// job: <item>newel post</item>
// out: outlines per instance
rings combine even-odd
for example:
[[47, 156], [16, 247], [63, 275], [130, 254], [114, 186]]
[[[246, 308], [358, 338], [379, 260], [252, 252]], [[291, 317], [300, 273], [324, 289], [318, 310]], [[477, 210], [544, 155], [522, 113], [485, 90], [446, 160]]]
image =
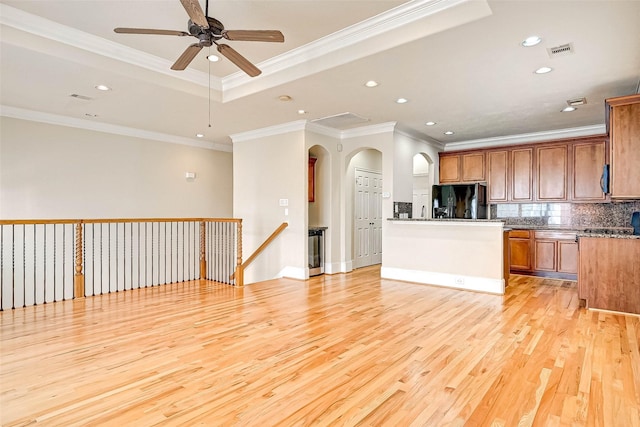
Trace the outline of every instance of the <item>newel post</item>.
[[242, 220], [240, 219], [237, 224], [237, 258], [236, 263], [235, 282], [236, 286], [244, 286], [244, 269], [242, 265]]
[[75, 232], [75, 263], [74, 286], [74, 298], [85, 298], [85, 280], [83, 272], [83, 235], [82, 222], [76, 223]]
[[201, 220], [200, 225], [200, 279], [206, 279], [206, 229], [205, 222]]

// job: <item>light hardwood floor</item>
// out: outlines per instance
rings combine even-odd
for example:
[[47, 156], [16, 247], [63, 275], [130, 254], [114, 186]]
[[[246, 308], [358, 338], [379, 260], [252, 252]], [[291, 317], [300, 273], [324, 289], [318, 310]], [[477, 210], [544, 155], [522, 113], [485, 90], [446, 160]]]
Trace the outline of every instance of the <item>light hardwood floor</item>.
[[285, 279], [255, 284], [240, 289], [209, 282], [190, 282], [1, 312], [1, 425], [8, 426], [35, 424], [62, 426], [85, 425], [147, 426], [154, 425], [332, 426], [353, 425], [398, 426], [498, 426], [535, 425], [640, 426], [640, 318], [579, 309], [575, 283], [514, 275], [504, 297], [380, 279], [375, 266], [344, 275], [320, 276], [305, 282]]

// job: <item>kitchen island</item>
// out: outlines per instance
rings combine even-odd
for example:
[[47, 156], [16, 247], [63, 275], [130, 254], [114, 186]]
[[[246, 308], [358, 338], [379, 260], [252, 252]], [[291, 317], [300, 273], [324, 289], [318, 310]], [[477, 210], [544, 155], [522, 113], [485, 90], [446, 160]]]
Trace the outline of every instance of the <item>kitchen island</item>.
[[508, 247], [505, 243], [505, 229], [504, 222], [499, 220], [447, 219], [389, 219], [384, 244], [385, 250], [382, 255], [381, 277], [386, 278], [503, 295], [508, 277], [508, 259], [505, 263], [505, 256]]

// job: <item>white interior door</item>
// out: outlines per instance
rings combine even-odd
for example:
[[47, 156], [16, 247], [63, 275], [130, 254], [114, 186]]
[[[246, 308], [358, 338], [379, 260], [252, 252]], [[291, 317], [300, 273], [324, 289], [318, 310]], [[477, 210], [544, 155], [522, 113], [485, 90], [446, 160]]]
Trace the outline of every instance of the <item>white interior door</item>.
[[356, 169], [355, 174], [355, 252], [354, 268], [358, 268], [381, 263], [382, 247], [381, 233], [382, 219], [382, 175], [379, 173]]

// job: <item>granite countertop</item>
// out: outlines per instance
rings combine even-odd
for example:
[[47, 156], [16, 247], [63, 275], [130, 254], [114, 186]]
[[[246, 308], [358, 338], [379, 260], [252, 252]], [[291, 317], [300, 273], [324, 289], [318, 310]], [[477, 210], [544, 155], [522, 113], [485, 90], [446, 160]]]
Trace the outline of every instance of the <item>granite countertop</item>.
[[640, 235], [636, 235], [627, 233], [604, 233], [582, 232], [577, 232], [577, 238], [583, 237], [596, 238], [606, 238], [627, 239], [640, 239]]
[[481, 222], [485, 223], [490, 222], [500, 223], [500, 222], [504, 223], [506, 221], [499, 219], [474, 219], [452, 218], [436, 218], [438, 219], [432, 218], [387, 218], [387, 220], [392, 221], [397, 221], [420, 222]]

